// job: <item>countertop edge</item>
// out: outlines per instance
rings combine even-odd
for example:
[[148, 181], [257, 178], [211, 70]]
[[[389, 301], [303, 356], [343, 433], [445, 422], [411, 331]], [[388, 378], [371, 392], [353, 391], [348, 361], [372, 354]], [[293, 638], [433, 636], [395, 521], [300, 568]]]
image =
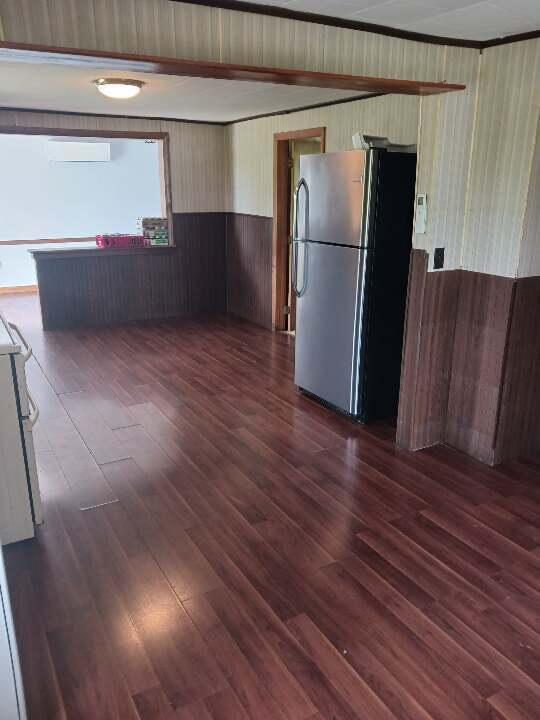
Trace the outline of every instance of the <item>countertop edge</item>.
[[46, 250], [42, 249], [28, 250], [36, 261], [47, 260], [52, 260], [64, 258], [80, 258], [84, 257], [101, 258], [135, 255], [165, 254], [177, 251], [177, 246], [159, 246], [145, 247], [123, 248], [80, 248], [50, 249]]

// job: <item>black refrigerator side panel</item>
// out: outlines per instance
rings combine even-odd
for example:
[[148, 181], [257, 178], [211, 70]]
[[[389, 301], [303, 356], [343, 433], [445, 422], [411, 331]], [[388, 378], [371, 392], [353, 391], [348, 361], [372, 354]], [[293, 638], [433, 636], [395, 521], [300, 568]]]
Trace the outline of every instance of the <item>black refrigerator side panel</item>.
[[409, 265], [412, 241], [416, 171], [416, 154], [383, 152], [379, 153], [372, 235], [371, 242], [373, 246], [372, 261], [366, 275], [365, 312], [363, 327], [359, 419], [363, 422], [397, 417]]

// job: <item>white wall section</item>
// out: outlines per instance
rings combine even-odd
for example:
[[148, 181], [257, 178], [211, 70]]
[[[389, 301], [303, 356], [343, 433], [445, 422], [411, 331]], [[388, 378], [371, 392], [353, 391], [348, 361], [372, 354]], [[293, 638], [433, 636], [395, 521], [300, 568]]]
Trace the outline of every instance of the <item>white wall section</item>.
[[[47, 238], [90, 237], [100, 233], [137, 233], [137, 216], [157, 216], [161, 214], [161, 202], [159, 156], [160, 149], [156, 142], [149, 144], [142, 140], [110, 140], [110, 160], [105, 162], [65, 162], [51, 161], [49, 157], [50, 142], [48, 136], [0, 134], [0, 288], [36, 284], [35, 264], [28, 251], [40, 247], [31, 244], [7, 245], [2, 242]], [[47, 245], [51, 248], [81, 247], [81, 244]], [[72, 146], [73, 142], [61, 142], [55, 138], [54, 146]]]
[[413, 242], [416, 248], [426, 250], [430, 256], [430, 271], [433, 264], [433, 252], [436, 247], [445, 247], [445, 270], [460, 268], [464, 233], [464, 212], [472, 147], [472, 140], [478, 84], [478, 53], [472, 50], [447, 47], [445, 57], [445, 79], [458, 78], [468, 87], [462, 92], [421, 98], [418, 149], [417, 193], [427, 193], [428, 201], [428, 218], [425, 234], [414, 235]]
[[[137, 218], [143, 216], [155, 217], [161, 215], [160, 164], [160, 145], [156, 142], [148, 143], [143, 140], [110, 140], [110, 160], [105, 162], [68, 162], [49, 159], [50, 145], [67, 148], [75, 143], [70, 142], [50, 141], [48, 136], [0, 134], [0, 242], [10, 240], [93, 236], [99, 233], [135, 233], [137, 229]], [[87, 142], [90, 147], [95, 143]]]
[[0, 110], [0, 126], [32, 127], [81, 130], [155, 132], [168, 132], [170, 137], [170, 158], [173, 212], [223, 211], [225, 207], [225, 128], [221, 126], [153, 120], [69, 115]]
[[540, 38], [491, 48], [483, 51], [480, 70], [478, 107], [475, 126], [470, 180], [466, 208], [466, 222], [462, 264], [464, 268], [479, 272], [513, 277], [517, 275], [520, 244], [523, 226], [540, 105]]
[[540, 118], [539, 118], [536, 137], [536, 143], [532, 166], [531, 175], [520, 250], [518, 277], [540, 276]]
[[273, 152], [273, 133], [322, 126], [326, 127], [326, 152], [352, 149], [352, 135], [359, 131], [369, 134], [387, 136], [395, 142], [408, 144], [416, 143], [418, 122], [419, 102], [418, 97], [393, 95], [354, 102], [341, 105], [260, 119], [232, 125], [227, 128], [229, 151], [229, 209], [234, 212], [272, 216]]

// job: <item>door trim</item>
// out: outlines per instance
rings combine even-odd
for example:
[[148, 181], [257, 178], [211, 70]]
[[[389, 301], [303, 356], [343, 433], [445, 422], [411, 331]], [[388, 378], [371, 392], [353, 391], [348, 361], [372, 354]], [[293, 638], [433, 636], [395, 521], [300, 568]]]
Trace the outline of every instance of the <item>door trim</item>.
[[321, 152], [326, 152], [326, 127], [313, 128], [275, 133], [273, 151], [273, 224], [272, 247], [272, 326], [273, 330], [285, 330], [287, 326], [287, 319], [284, 309], [287, 303], [287, 251], [288, 247], [290, 179], [289, 174], [289, 141], [297, 139], [319, 139], [321, 144]]

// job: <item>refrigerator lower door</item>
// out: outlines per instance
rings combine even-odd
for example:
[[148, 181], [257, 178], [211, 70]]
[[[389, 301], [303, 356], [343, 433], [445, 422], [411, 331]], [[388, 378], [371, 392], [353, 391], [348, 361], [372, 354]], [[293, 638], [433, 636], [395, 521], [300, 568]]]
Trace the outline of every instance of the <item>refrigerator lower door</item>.
[[303, 294], [297, 298], [295, 352], [295, 385], [347, 413], [354, 415], [358, 413], [358, 377], [363, 288], [363, 279], [369, 250], [317, 243], [308, 243], [306, 282]]

